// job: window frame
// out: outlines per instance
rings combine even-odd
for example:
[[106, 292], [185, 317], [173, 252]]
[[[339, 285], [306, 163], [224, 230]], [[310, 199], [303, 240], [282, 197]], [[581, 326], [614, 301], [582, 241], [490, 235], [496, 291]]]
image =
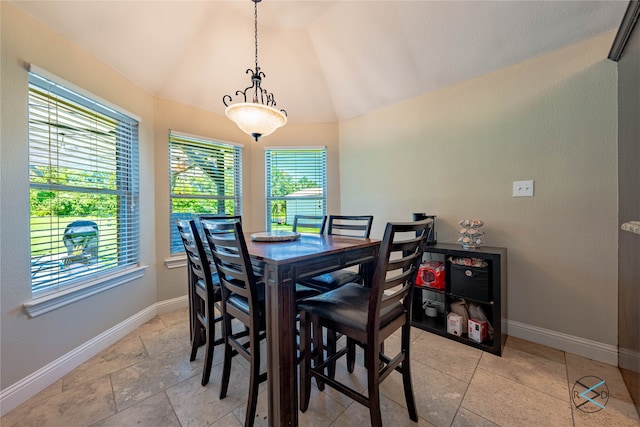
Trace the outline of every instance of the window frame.
[[[327, 209], [327, 151], [325, 146], [295, 146], [293, 147], [265, 147], [265, 218], [267, 231], [277, 230], [289, 230], [292, 226], [292, 220], [294, 213], [285, 212], [285, 226], [273, 228], [274, 220], [274, 216], [272, 212], [272, 202], [277, 201], [319, 202], [322, 206], [312, 212], [308, 210], [304, 212], [298, 211], [297, 206], [295, 212], [301, 214], [322, 215], [326, 215]], [[273, 188], [272, 169], [274, 161], [273, 154], [290, 155], [295, 157], [296, 153], [302, 152], [317, 152], [317, 157], [314, 159], [315, 165], [309, 166], [307, 171], [302, 172], [307, 165], [302, 162], [298, 162], [294, 159], [284, 159], [285, 162], [289, 162], [294, 169], [288, 173], [301, 175], [299, 179], [304, 177], [309, 178], [305, 173], [310, 173], [315, 178], [319, 179], [321, 182], [314, 187], [306, 187], [284, 195], [272, 195]], [[291, 195], [297, 192], [301, 192], [299, 196], [292, 197]], [[291, 218], [291, 223], [290, 225], [287, 218]]]
[[[115, 198], [115, 217], [111, 214], [108, 220], [116, 224], [107, 232], [103, 229], [97, 232], [110, 233], [102, 241], [98, 240], [95, 258], [86, 267], [62, 264], [71, 256], [61, 251], [58, 233], [63, 225], [76, 218], [106, 222], [103, 211], [92, 207], [88, 218], [77, 214], [67, 217], [51, 211], [44, 215], [37, 215], [30, 200], [30, 219], [29, 223], [31, 270], [30, 284], [32, 299], [24, 305], [31, 316], [42, 314], [58, 307], [142, 276], [145, 267], [140, 266], [139, 171], [139, 117], [31, 63], [27, 75], [29, 170], [29, 192], [46, 191], [55, 193], [55, 198], [67, 195], [90, 194]], [[61, 129], [69, 125], [70, 121], [75, 119], [72, 138], [79, 148], [75, 150], [65, 149]], [[93, 126], [105, 126], [112, 131], [106, 137], [85, 136]], [[43, 235], [44, 249], [39, 250], [34, 244], [34, 233]], [[50, 227], [38, 230], [36, 218], [49, 218]], [[60, 171], [77, 175], [73, 182], [58, 179]], [[33, 273], [50, 261], [51, 265], [38, 279]], [[48, 180], [38, 182], [37, 175], [44, 170], [50, 172]], [[104, 182], [92, 181], [87, 177], [107, 175]], [[108, 156], [101, 151], [105, 147], [119, 154]], [[93, 150], [89, 156], [82, 150]], [[34, 255], [34, 250], [46, 255]]]
[[[225, 141], [187, 133], [175, 130], [169, 130], [168, 140], [169, 172], [169, 250], [171, 258], [184, 254], [184, 247], [175, 224], [176, 215], [181, 215], [179, 219], [195, 219], [199, 227], [198, 218], [203, 215], [242, 215], [242, 202], [243, 188], [242, 184], [243, 168], [243, 144]], [[179, 142], [189, 144], [196, 148], [205, 148], [209, 150], [209, 155], [219, 155], [232, 154], [234, 160], [224, 162], [225, 168], [232, 164], [233, 172], [233, 194], [227, 195], [196, 193], [174, 193], [173, 178], [173, 168], [174, 158], [172, 152], [172, 145]], [[174, 199], [196, 199], [210, 201], [223, 201], [218, 204], [218, 211], [188, 212], [182, 212], [177, 214], [173, 212]], [[228, 213], [225, 209], [219, 210], [227, 205], [223, 202], [233, 200], [233, 211]], [[223, 171], [223, 180], [224, 174], [228, 171]]]

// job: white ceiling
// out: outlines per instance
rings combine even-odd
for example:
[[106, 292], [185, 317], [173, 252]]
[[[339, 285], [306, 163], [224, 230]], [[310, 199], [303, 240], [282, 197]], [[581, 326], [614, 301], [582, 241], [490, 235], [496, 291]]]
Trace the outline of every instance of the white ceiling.
[[[294, 1], [264, 0], [258, 4], [259, 65], [265, 73], [262, 87], [274, 93], [278, 108], [287, 109], [290, 122], [331, 122], [344, 120], [499, 69], [617, 28], [627, 7], [628, 1], [353, 1]], [[253, 3], [249, 0], [223, 1], [56, 1], [20, 1], [14, 3], [71, 41], [100, 59], [151, 94], [223, 114], [222, 96], [250, 86], [250, 78], [244, 71], [254, 67]]]

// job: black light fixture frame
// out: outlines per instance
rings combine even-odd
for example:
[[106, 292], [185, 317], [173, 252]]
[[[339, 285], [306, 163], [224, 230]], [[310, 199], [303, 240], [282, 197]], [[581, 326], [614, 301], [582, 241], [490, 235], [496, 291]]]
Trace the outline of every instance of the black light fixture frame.
[[[255, 51], [255, 69], [248, 68], [245, 73], [247, 74], [251, 73], [251, 79], [252, 85], [242, 90], [237, 90], [235, 93], [236, 96], [242, 95], [246, 104], [247, 101], [247, 93], [253, 91], [252, 102], [261, 104], [275, 108], [276, 106], [274, 95], [261, 87], [262, 79], [265, 75], [258, 65], [258, 41], [257, 18], [257, 4], [262, 0], [251, 0], [254, 4], [254, 29]], [[232, 101], [232, 96], [227, 94], [223, 96], [223, 102], [226, 107], [228, 107]], [[286, 110], [281, 109], [279, 110], [287, 116]]]

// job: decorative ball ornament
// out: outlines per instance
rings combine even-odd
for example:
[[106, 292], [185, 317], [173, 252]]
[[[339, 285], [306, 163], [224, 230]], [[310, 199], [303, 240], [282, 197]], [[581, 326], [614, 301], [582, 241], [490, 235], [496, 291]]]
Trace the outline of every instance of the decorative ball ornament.
[[462, 227], [459, 231], [460, 236], [457, 241], [462, 244], [463, 248], [477, 248], [481, 246], [485, 243], [482, 237], [485, 232], [479, 229], [484, 225], [483, 221], [479, 220], [470, 220], [464, 219], [458, 222]]

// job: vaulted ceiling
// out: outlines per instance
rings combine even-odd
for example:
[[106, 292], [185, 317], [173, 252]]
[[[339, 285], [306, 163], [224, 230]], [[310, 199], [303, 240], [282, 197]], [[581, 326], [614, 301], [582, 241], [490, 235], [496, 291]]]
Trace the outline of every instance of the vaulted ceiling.
[[[293, 1], [263, 0], [258, 5], [259, 65], [265, 73], [263, 87], [274, 94], [278, 108], [286, 109], [291, 122], [330, 122], [346, 120], [525, 60], [532, 57], [617, 29], [627, 7], [628, 1], [323, 1]], [[254, 3], [249, 0], [223, 1], [56, 1], [14, 1], [15, 4], [72, 42], [101, 60], [152, 95], [224, 114], [223, 96], [251, 85], [246, 70], [254, 67]]]

